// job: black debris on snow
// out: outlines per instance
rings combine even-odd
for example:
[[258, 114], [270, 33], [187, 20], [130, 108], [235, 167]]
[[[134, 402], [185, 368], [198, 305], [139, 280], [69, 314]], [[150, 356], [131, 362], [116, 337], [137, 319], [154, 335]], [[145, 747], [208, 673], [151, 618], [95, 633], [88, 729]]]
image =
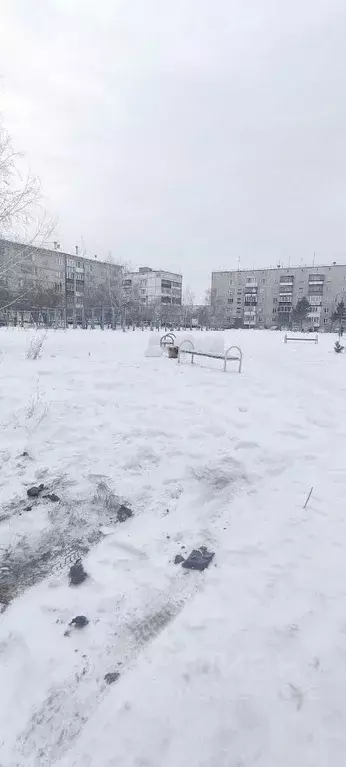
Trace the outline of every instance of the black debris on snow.
[[88, 576], [83, 567], [81, 560], [79, 558], [74, 565], [72, 565], [69, 571], [69, 577], [70, 585], [79, 585], [85, 581]]
[[117, 681], [120, 676], [120, 673], [116, 671], [114, 672], [109, 672], [105, 674], [104, 679], [109, 685], [112, 684]]
[[82, 615], [77, 615], [77, 616], [73, 618], [69, 625], [74, 626], [80, 629], [85, 627], [89, 622], [88, 618], [86, 616]]
[[119, 522], [124, 522], [133, 515], [133, 510], [126, 506], [127, 505], [122, 504], [118, 510], [117, 513], [117, 518]]
[[214, 552], [208, 552], [207, 548], [203, 546], [198, 550], [193, 550], [182, 564], [183, 568], [195, 570], [202, 571], [208, 567], [214, 556]]
[[38, 486], [34, 486], [28, 489], [27, 492], [27, 496], [31, 498], [37, 498], [44, 489], [44, 485], [42, 484], [41, 484], [37, 487]]

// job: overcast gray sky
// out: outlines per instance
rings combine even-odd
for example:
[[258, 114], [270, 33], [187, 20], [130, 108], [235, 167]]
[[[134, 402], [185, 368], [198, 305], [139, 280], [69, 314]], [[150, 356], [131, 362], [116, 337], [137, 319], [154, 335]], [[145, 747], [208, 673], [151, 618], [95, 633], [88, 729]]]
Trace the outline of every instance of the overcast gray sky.
[[346, 261], [346, 0], [88, 0], [0, 0], [1, 114], [17, 148], [26, 152], [31, 168], [40, 176], [50, 212], [59, 219], [58, 232], [63, 249], [69, 250], [83, 237], [88, 255], [112, 256], [132, 263], [181, 271], [198, 299], [202, 299], [212, 269], [260, 266], [311, 261], [316, 252], [316, 262]]

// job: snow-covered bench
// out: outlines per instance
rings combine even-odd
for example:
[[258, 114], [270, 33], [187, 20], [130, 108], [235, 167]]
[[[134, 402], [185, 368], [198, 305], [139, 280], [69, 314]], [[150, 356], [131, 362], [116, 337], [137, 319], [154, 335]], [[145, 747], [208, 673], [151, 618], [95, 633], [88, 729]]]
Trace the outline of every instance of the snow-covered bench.
[[290, 337], [285, 334], [284, 339], [284, 343], [286, 343], [289, 341], [306, 341], [313, 342], [317, 344], [318, 344], [318, 336], [317, 334], [313, 336], [313, 334], [302, 337], [296, 336], [292, 336]]
[[[243, 355], [240, 347], [233, 345], [223, 350], [208, 350], [208, 348], [195, 348], [194, 342], [189, 339], [185, 339], [180, 344], [178, 348], [178, 363], [180, 363], [181, 358], [181, 354], [187, 354], [191, 355], [191, 365], [194, 361], [194, 357], [204, 357], [224, 360], [223, 371], [226, 372], [228, 361], [237, 361], [239, 365], [238, 370], [239, 374], [241, 372]], [[188, 343], [189, 348], [185, 348]]]

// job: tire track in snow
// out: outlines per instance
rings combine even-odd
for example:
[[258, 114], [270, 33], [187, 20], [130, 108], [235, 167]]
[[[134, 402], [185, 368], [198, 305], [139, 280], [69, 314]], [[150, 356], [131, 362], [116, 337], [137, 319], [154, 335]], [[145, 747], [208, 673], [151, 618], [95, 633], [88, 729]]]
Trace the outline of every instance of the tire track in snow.
[[[91, 551], [84, 564], [91, 576], [76, 594], [78, 601], [85, 601], [91, 608], [85, 610], [91, 624], [82, 632], [73, 631], [70, 637], [63, 638], [61, 627], [60, 641], [72, 645], [68, 661], [58, 682], [49, 686], [40, 704], [36, 705], [28, 723], [22, 731], [14, 750], [15, 760], [10, 766], [50, 767], [69, 748], [92, 713], [109, 691], [103, 677], [107, 672], [116, 670], [123, 674], [133, 665], [144, 647], [162, 632], [204, 584], [207, 573], [191, 573], [173, 564], [174, 555], [180, 551], [187, 554], [190, 549], [203, 543], [213, 545], [215, 525], [218, 529], [229, 521], [229, 504], [234, 494], [250, 489], [245, 473], [237, 463], [237, 469], [226, 470], [222, 464], [218, 473], [216, 466], [201, 467], [194, 475], [194, 494], [185, 492], [178, 497], [175, 511], [166, 516], [156, 514], [134, 518], [125, 526], [108, 536]], [[62, 627], [67, 618], [58, 598], [59, 586], [54, 584], [55, 602], [59, 604], [54, 613]], [[124, 590], [116, 605], [107, 581], [116, 577], [116, 588]], [[148, 530], [156, 540], [153, 545], [149, 544], [148, 556], [142, 556], [148, 546]], [[98, 579], [99, 568], [103, 569], [103, 583], [106, 587], [106, 594], [102, 593], [102, 585]], [[51, 618], [51, 608], [46, 608], [46, 614]], [[52, 656], [46, 663], [51, 667], [53, 660]], [[51, 602], [46, 592], [45, 601]], [[180, 546], [187, 545], [185, 552]]]

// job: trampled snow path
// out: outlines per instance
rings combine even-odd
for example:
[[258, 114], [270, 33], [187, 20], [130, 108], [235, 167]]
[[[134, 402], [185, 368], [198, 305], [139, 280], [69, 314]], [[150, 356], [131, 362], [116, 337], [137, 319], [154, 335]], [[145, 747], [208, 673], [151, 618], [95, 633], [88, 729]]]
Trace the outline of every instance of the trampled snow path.
[[[2, 477], [5, 502], [42, 476], [49, 483], [60, 477], [62, 502], [69, 509], [76, 500], [87, 510], [100, 480], [132, 504], [136, 515], [122, 526], [102, 528], [106, 537], [92, 549], [84, 563], [91, 577], [78, 589], [68, 588], [65, 568], [22, 594], [0, 618], [1, 701], [0, 706], [0, 765], [21, 765], [83, 765], [258, 765], [270, 767], [300, 763], [307, 765], [343, 764], [345, 717], [341, 696], [345, 682], [341, 668], [345, 608], [344, 519], [345, 473], [341, 459], [346, 430], [344, 358], [332, 353], [333, 339], [325, 335], [319, 345], [284, 346], [278, 333], [231, 333], [231, 338], [245, 349], [244, 375], [221, 373], [217, 362], [202, 369], [163, 359], [144, 359], [145, 333], [50, 333], [40, 362], [21, 360], [28, 338], [19, 331], [0, 334], [4, 353], [0, 365], [2, 393]], [[0, 543], [15, 546], [19, 535], [35, 542], [51, 526], [45, 506], [0, 523]], [[187, 573], [172, 563], [175, 554], [203, 543], [216, 551], [215, 565], [203, 574]], [[86, 614], [91, 623], [82, 631], [63, 637], [68, 623], [77, 614]], [[104, 673], [118, 669], [122, 676], [111, 689], [103, 682]], [[306, 511], [301, 510], [311, 484], [315, 489]], [[19, 457], [28, 450], [31, 462]]]

